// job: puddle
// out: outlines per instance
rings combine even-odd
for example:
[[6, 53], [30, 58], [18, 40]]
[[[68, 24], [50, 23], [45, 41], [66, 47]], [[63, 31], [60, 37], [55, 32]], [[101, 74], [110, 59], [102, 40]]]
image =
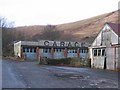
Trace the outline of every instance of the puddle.
[[79, 78], [83, 79], [85, 77], [78, 75], [74, 75], [71, 77], [69, 78]]
[[80, 75], [76, 75], [72, 73], [61, 73], [59, 74], [54, 74], [54, 76], [62, 78], [66, 78], [79, 79], [83, 79], [84, 77]]

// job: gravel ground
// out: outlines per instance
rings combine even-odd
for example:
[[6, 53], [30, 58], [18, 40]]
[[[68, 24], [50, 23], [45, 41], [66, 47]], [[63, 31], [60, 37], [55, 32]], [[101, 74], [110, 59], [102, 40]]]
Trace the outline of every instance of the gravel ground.
[[113, 71], [103, 70], [94, 69], [86, 68], [75, 68], [71, 67], [55, 66], [42, 65], [38, 65], [37, 62], [23, 62], [8, 60], [3, 60], [2, 63], [2, 87], [5, 88], [118, 88], [118, 73]]

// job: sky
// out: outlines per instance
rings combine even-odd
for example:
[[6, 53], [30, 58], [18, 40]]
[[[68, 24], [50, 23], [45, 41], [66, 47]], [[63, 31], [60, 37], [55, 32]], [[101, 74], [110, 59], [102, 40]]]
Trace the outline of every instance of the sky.
[[120, 0], [0, 0], [0, 16], [2, 16], [6, 17], [9, 21], [13, 21], [15, 22], [15, 26], [21, 26], [38, 25], [45, 25], [50, 24], [54, 25], [66, 23], [73, 22], [85, 19], [99, 15], [106, 13], [108, 13], [114, 11], [118, 9], [118, 3]]

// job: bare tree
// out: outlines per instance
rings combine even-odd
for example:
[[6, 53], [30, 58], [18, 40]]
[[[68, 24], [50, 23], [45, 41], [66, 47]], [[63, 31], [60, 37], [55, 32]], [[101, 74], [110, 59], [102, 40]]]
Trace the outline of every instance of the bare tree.
[[1, 16], [0, 17], [0, 28], [3, 29], [8, 28], [12, 28], [14, 26], [14, 22], [8, 22], [6, 18]]
[[2, 48], [3, 54], [4, 56], [8, 54], [6, 53], [10, 53], [11, 50], [10, 49], [11, 45], [10, 45], [14, 36], [14, 34], [13, 36], [11, 32], [10, 32], [13, 26], [13, 22], [7, 22], [9, 21], [5, 18], [0, 16], [0, 31], [2, 32], [1, 36], [2, 40], [1, 39], [2, 44]]
[[53, 40], [59, 40], [62, 34], [62, 32], [57, 30], [55, 25], [47, 25], [44, 29], [43, 33], [42, 31], [42, 36], [41, 37], [42, 39]]

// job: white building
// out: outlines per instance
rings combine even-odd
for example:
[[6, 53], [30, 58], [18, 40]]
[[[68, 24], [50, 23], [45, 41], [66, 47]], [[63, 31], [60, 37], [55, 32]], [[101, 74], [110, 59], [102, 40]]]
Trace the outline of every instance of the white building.
[[91, 66], [93, 68], [108, 69], [112, 70], [119, 69], [119, 65], [117, 64], [120, 62], [119, 58], [120, 60], [120, 42], [119, 44], [120, 38], [120, 33], [119, 33], [120, 31], [118, 27], [119, 26], [120, 26], [119, 24], [111, 23], [106, 23], [100, 31], [94, 41], [89, 49], [90, 50]]

